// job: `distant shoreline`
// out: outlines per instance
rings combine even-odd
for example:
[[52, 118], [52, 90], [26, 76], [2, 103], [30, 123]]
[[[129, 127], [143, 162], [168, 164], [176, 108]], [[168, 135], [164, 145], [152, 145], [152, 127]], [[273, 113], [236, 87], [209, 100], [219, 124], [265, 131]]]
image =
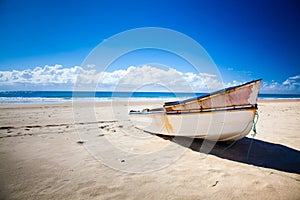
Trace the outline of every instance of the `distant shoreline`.
[[300, 102], [300, 99], [299, 98], [291, 99], [260, 99], [259, 97], [258, 102], [258, 103], [265, 102], [270, 102], [274, 103], [279, 102]]
[[[106, 102], [119, 101], [142, 102], [160, 102], [175, 101], [182, 100], [199, 96], [207, 95], [207, 93], [182, 93], [160, 92], [95, 92], [78, 92], [74, 93], [71, 91], [0, 91], [0, 104], [35, 104], [56, 103], [73, 102], [74, 99], [81, 102]], [[300, 100], [300, 94], [259, 94], [258, 101], [296, 101]]]
[[[54, 104], [71, 104], [75, 102], [78, 103], [96, 103], [94, 104], [101, 103], [123, 102], [145, 103], [161, 103], [175, 101], [179, 100], [176, 98], [85, 98], [75, 99], [75, 100], [71, 98], [67, 99], [59, 98], [41, 98], [37, 99], [31, 98], [22, 99], [18, 98], [6, 98], [4, 99], [0, 97], [0, 105], [4, 105], [9, 104], [13, 105], [17, 104], [20, 105], [24, 104], [24, 105], [28, 104], [31, 105], [35, 104], [39, 105]], [[300, 98], [258, 98], [258, 103], [263, 102], [300, 102]], [[182, 98], [180, 98], [180, 100], [185, 100]]]

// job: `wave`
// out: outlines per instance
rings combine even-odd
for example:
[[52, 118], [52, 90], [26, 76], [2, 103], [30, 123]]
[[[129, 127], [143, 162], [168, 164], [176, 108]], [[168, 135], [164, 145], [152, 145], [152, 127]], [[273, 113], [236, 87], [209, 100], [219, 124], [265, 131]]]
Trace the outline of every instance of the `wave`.
[[136, 98], [138, 97], [130, 98], [122, 98], [118, 97], [112, 98], [65, 98], [33, 98], [13, 97], [0, 97], [0, 104], [32, 104], [53, 103], [71, 103], [75, 101], [76, 102], [111, 102], [115, 101], [122, 102], [159, 102], [174, 101], [183, 100], [182, 98], [178, 99], [179, 98], [152, 98], [154, 97], [148, 98]]
[[[71, 91], [5, 91], [0, 91], [0, 104], [21, 104], [48, 103], [71, 102], [75, 101], [80, 102], [109, 102], [113, 101], [138, 102], [159, 102], [176, 101], [203, 95], [204, 93], [181, 93], [159, 92], [137, 92], [133, 93], [125, 92], [78, 92], [74, 93]], [[295, 100], [300, 99], [300, 94], [259, 94], [259, 99], [270, 99], [274, 100], [289, 99]]]

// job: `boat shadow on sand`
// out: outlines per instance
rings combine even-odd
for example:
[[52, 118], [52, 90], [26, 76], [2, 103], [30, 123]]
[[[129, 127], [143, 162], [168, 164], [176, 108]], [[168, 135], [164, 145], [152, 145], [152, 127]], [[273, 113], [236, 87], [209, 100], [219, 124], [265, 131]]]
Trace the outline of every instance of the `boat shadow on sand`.
[[[192, 139], [184, 137], [176, 137], [157, 135], [164, 139], [169, 140], [194, 151], [201, 152], [209, 152], [209, 154], [214, 155], [221, 158], [252, 165], [260, 167], [269, 168], [286, 172], [300, 174], [300, 151], [291, 148], [280, 144], [276, 144], [256, 139], [248, 138], [244, 138], [233, 143], [217, 142], [215, 145], [214, 143], [210, 144], [202, 139]], [[205, 150], [204, 146], [208, 146], [209, 151]]]

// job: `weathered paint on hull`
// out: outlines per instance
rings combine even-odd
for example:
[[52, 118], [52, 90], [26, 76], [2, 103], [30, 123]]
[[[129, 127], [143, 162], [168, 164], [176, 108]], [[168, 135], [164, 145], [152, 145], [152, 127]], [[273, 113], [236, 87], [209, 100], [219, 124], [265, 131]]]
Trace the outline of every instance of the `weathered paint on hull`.
[[224, 111], [204, 112], [193, 113], [175, 114], [166, 114], [162, 112], [145, 113], [131, 114], [130, 117], [136, 127], [152, 133], [173, 136], [183, 136], [197, 138], [204, 138], [210, 140], [225, 141], [232, 140], [236, 140], [240, 139], [244, 137], [250, 132], [252, 127], [256, 109], [254, 108], [248, 108], [246, 109], [228, 110]]
[[250, 105], [255, 105], [257, 101], [258, 95], [260, 88], [260, 84], [262, 80], [259, 80], [253, 81], [240, 86], [225, 89], [215, 93], [202, 97], [190, 99], [180, 102], [169, 102], [165, 103], [164, 108], [167, 113], [172, 113], [181, 112], [188, 111], [186, 112], [193, 111], [202, 111], [214, 109], [243, 106]]

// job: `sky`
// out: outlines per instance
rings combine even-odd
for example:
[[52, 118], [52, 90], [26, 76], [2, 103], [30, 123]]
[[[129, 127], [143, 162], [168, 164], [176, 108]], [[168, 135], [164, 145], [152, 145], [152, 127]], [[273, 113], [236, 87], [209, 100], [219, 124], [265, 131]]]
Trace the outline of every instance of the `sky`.
[[[300, 93], [300, 3], [296, 0], [175, 0], [128, 1], [124, 0], [96, 1], [88, 0], [84, 1], [36, 0], [0, 0], [0, 90], [72, 90], [78, 72], [91, 73], [81, 65], [93, 49], [116, 34], [127, 30], [144, 27], [158, 27], [170, 29], [184, 34], [199, 43], [206, 51], [213, 60], [219, 71], [225, 86], [230, 86], [260, 78], [264, 79], [261, 88], [261, 93]], [[213, 75], [193, 70], [187, 61], [170, 53], [157, 50], [147, 50], [134, 52], [113, 63], [103, 75], [101, 90], [112, 90], [121, 83], [124, 77], [129, 78], [128, 72], [143, 75], [147, 69], [158, 75], [152, 77], [152, 83], [161, 80], [161, 74], [165, 73], [150, 63], [157, 63], [169, 67], [166, 71], [176, 72], [175, 78], [179, 74], [191, 87], [200, 92], [204, 90], [206, 81], [213, 81]]]

